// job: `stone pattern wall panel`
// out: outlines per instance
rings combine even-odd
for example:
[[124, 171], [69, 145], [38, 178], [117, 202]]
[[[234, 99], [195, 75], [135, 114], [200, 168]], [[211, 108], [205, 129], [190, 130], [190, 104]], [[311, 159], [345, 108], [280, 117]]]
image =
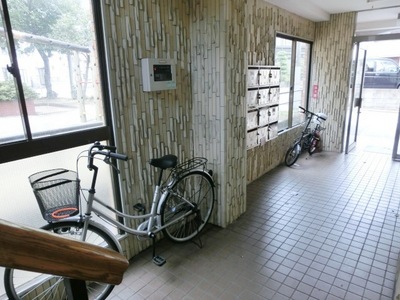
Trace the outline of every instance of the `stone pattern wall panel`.
[[[290, 13], [275, 6], [269, 4], [264, 1], [253, 0], [249, 0], [246, 9], [246, 17], [249, 34], [247, 36], [247, 61], [249, 65], [275, 65], [275, 41], [276, 33], [281, 33], [307, 40], [314, 41], [315, 23]], [[275, 138], [258, 147], [247, 150], [247, 183], [250, 183], [277, 166], [283, 162], [286, 150], [298, 134], [301, 132], [301, 128], [297, 127], [280, 134]]]
[[[129, 154], [129, 162], [121, 164], [122, 189], [125, 202], [124, 210], [128, 213], [134, 213], [133, 205], [139, 202], [144, 203], [149, 210], [152, 198], [154, 179], [157, 174], [148, 163], [149, 159], [168, 154], [176, 154], [181, 162], [193, 156], [193, 132], [192, 119], [193, 105], [191, 99], [190, 63], [189, 8], [189, 1], [181, 0], [106, 0], [103, 5], [106, 43], [108, 50], [110, 84], [112, 95], [112, 102], [116, 122], [115, 133], [119, 151]], [[141, 58], [165, 58], [174, 59], [176, 63], [176, 70], [177, 90], [155, 92], [142, 92], [141, 63]], [[133, 256], [149, 245], [149, 242], [138, 242], [134, 236], [128, 236], [123, 243], [128, 258]]]
[[[321, 96], [328, 104], [318, 108], [319, 103], [312, 103], [315, 107], [325, 111], [334, 121], [327, 130], [327, 139], [337, 133], [343, 121], [339, 115], [343, 113], [346, 91], [340, 86], [330, 87], [329, 77], [343, 76], [343, 84], [347, 79], [343, 65], [335, 65], [335, 60], [346, 59], [349, 52], [348, 35], [342, 42], [337, 31], [353, 25], [351, 16], [340, 15], [325, 24], [316, 24], [259, 0], [104, 0], [103, 7], [113, 111], [116, 121], [115, 132], [118, 149], [130, 156], [128, 163], [121, 164], [122, 189], [126, 212], [132, 213], [134, 203], [141, 202], [150, 207], [155, 172], [148, 165], [148, 159], [170, 153], [175, 154], [182, 160], [195, 156], [203, 156], [208, 158], [217, 186], [217, 203], [213, 222], [225, 227], [246, 211], [246, 185], [281, 163], [287, 148], [301, 128], [289, 130], [261, 146], [247, 151], [246, 146], [246, 71], [248, 65], [274, 65], [275, 34], [279, 32], [315, 42], [316, 47], [314, 51], [316, 62], [313, 66], [313, 78], [319, 78]], [[143, 93], [140, 62], [142, 58], [170, 58], [176, 61], [177, 90]], [[135, 237], [130, 236], [122, 242], [128, 257], [132, 257], [150, 244], [145, 242], [138, 242]], [[341, 46], [330, 52], [332, 36], [336, 38]], [[331, 143], [327, 150], [337, 149], [339, 145]]]
[[312, 66], [312, 74], [311, 85], [318, 85], [319, 94], [317, 99], [310, 99], [311, 110], [318, 112], [323, 112], [328, 115], [328, 119], [324, 124], [326, 130], [322, 132], [323, 150], [328, 151], [341, 152], [344, 148], [343, 144], [345, 132], [345, 121], [346, 111], [349, 95], [350, 66], [352, 57], [353, 37], [355, 29], [356, 19], [356, 13], [345, 13], [341, 14], [332, 15], [330, 21], [316, 23], [315, 40], [312, 52], [313, 59]]
[[246, 91], [245, 70], [247, 64], [245, 55], [247, 30], [245, 22], [245, 2], [236, 0], [231, 1], [223, 0], [196, 0], [191, 2], [192, 71], [192, 78], [194, 113], [193, 123], [195, 135], [195, 151], [201, 155], [211, 158], [218, 190], [218, 212], [216, 223], [225, 226], [234, 220], [246, 210], [246, 142], [245, 138], [246, 124], [245, 91]]

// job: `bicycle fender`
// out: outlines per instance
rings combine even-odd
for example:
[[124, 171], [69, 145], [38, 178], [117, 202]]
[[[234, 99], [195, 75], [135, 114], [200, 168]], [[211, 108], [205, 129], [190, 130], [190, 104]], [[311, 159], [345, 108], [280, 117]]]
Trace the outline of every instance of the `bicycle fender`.
[[214, 180], [212, 174], [213, 176], [213, 170], [209, 170], [205, 171], [201, 171], [208, 177], [209, 177], [210, 181], [211, 180], [213, 187], [216, 187]]
[[[120, 243], [118, 240], [110, 230], [104, 226], [97, 222], [95, 222], [91, 220], [89, 220], [89, 224], [105, 232], [114, 242], [117, 246], [118, 250], [119, 253], [123, 254], [122, 248]], [[75, 221], [70, 219], [65, 219], [67, 220], [64, 220], [56, 222], [57, 224], [62, 223], [68, 223], [75, 222]], [[41, 229], [48, 230], [51, 226], [51, 224], [49, 224], [42, 226]], [[83, 227], [83, 222], [76, 221], [76, 223], [78, 223], [78, 225]]]

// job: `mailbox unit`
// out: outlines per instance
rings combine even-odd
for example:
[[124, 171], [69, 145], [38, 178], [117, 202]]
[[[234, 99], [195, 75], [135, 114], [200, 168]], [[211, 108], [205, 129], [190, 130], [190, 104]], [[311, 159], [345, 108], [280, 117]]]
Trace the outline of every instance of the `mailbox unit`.
[[276, 137], [278, 133], [277, 126], [279, 114], [279, 100], [280, 68], [273, 66], [249, 66], [247, 73], [247, 148], [249, 149], [263, 144], [267, 141]]

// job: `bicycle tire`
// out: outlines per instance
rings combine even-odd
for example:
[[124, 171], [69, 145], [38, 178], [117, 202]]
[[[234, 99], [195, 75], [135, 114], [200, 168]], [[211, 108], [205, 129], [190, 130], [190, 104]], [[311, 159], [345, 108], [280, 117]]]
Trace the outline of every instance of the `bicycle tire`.
[[[174, 223], [163, 230], [164, 235], [171, 240], [175, 242], [185, 242], [191, 240], [199, 234], [207, 223], [212, 213], [215, 199], [214, 185], [211, 176], [202, 171], [194, 170], [184, 175], [175, 182], [171, 188], [171, 191], [161, 206], [161, 224], [163, 225], [173, 221]], [[183, 197], [189, 200], [193, 207], [185, 201], [181, 199]], [[189, 215], [183, 216], [190, 211], [193, 211]]]
[[[58, 276], [25, 271], [10, 268], [6, 268], [4, 272], [4, 284], [7, 295], [9, 299], [22, 300], [33, 300], [38, 299], [48, 300], [55, 299], [53, 300], [67, 299], [63, 278]], [[46, 230], [72, 238], [81, 239], [83, 223], [79, 222], [59, 222], [46, 225], [42, 229]], [[118, 247], [110, 236], [103, 230], [89, 223], [86, 240], [87, 242], [118, 251]], [[113, 285], [95, 282], [86, 282], [89, 299], [98, 300], [106, 299], [114, 287]]]
[[296, 162], [300, 155], [301, 149], [301, 147], [299, 143], [295, 143], [294, 145], [287, 150], [285, 157], [285, 162], [286, 166], [292, 166]]

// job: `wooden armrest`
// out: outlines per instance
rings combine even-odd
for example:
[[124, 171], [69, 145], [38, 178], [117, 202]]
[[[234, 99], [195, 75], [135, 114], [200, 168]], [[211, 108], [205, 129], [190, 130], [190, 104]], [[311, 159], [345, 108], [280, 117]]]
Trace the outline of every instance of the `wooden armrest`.
[[57, 275], [74, 279], [89, 281], [94, 281], [112, 284], [117, 284], [121, 283], [124, 273], [128, 266], [128, 262], [126, 258], [118, 252], [72, 239], [62, 237], [47, 231], [14, 224], [0, 219], [0, 266]]

